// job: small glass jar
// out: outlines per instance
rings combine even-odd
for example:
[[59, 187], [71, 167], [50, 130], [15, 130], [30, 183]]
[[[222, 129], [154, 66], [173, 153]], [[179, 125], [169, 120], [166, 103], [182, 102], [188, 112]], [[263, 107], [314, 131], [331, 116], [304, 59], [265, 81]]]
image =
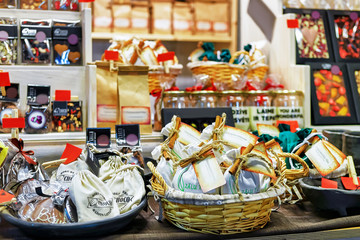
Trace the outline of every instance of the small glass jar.
[[276, 107], [272, 105], [273, 95], [268, 91], [249, 91], [248, 93], [249, 95], [247, 99], [247, 106], [249, 107], [250, 113], [250, 129], [253, 131], [257, 130], [257, 124], [260, 124], [275, 125], [276, 121]]
[[183, 91], [166, 91], [164, 92], [163, 101], [163, 107], [166, 108], [185, 108], [190, 107], [190, 103], [188, 95], [189, 94]]
[[193, 107], [200, 108], [215, 108], [217, 105], [217, 93], [214, 91], [195, 91], [193, 92], [192, 93], [192, 103]]
[[246, 104], [247, 95], [245, 91], [224, 91], [219, 95], [218, 102], [218, 107], [231, 107], [232, 109], [233, 116], [235, 127], [243, 130], [248, 131], [250, 127], [249, 108]]
[[273, 105], [276, 106], [276, 112], [277, 120], [282, 121], [297, 121], [300, 128], [304, 128], [303, 106], [304, 95], [302, 91], [290, 90], [277, 90], [279, 91], [275, 91], [271, 92], [276, 95], [275, 96], [273, 101]]

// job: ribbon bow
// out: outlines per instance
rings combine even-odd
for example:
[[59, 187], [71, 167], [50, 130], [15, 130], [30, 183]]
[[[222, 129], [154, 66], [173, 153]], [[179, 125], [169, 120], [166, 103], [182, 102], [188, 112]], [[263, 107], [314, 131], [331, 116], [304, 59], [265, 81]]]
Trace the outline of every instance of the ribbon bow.
[[34, 152], [31, 150], [27, 151], [23, 151], [24, 143], [22, 139], [12, 138], [10, 140], [13, 145], [19, 149], [18, 153], [22, 154], [25, 159], [28, 163], [33, 165], [37, 165], [37, 161], [36, 163], [29, 155], [34, 155]]

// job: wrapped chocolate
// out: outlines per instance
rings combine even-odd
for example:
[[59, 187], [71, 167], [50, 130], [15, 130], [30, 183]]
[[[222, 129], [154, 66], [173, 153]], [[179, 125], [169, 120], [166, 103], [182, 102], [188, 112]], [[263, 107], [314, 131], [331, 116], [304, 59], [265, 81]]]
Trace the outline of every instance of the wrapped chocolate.
[[52, 3], [52, 10], [56, 10], [71, 11], [78, 11], [79, 9], [79, 1], [77, 0], [53, 0]]
[[52, 101], [52, 132], [70, 132], [81, 131], [83, 130], [82, 123], [82, 101], [71, 101], [67, 102], [63, 101]]
[[79, 21], [66, 22], [57, 20], [53, 21], [52, 31], [53, 41], [52, 40], [53, 48], [53, 63], [56, 65], [82, 65], [82, 48], [81, 50], [82, 42], [82, 29]]
[[51, 121], [51, 112], [49, 104], [50, 102], [50, 86], [44, 86], [28, 84], [27, 97], [28, 109], [25, 115], [25, 133], [45, 133], [49, 132], [50, 125]]
[[32, 20], [22, 19], [21, 22], [20, 31], [22, 56], [21, 63], [32, 64], [50, 64], [51, 48], [51, 20]]
[[108, 187], [98, 178], [88, 170], [84, 170], [77, 173], [73, 179], [70, 188], [69, 187], [70, 196], [74, 203], [77, 209], [78, 219], [79, 222], [84, 222], [96, 220], [102, 220], [106, 218], [118, 216], [119, 210], [112, 193]]
[[19, 84], [15, 83], [11, 83], [11, 85], [9, 86], [1, 87], [0, 104], [0, 133], [10, 133], [11, 129], [7, 128], [3, 128], [2, 124], [3, 118], [7, 118], [11, 117], [13, 109], [18, 109], [19, 111]]
[[18, 39], [17, 20], [13, 18], [0, 18], [0, 34], [1, 38], [0, 43], [0, 64], [16, 64], [17, 58], [17, 49]]

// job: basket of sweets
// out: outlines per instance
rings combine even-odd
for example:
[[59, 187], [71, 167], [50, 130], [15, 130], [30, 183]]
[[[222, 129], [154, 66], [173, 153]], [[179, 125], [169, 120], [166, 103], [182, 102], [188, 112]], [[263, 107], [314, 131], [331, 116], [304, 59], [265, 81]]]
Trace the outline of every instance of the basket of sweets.
[[150, 180], [155, 198], [159, 200], [163, 216], [170, 222], [179, 228], [190, 231], [223, 235], [254, 231], [265, 226], [269, 220], [274, 201], [286, 191], [283, 185], [285, 166], [283, 161], [267, 154], [264, 143], [256, 143], [258, 138], [254, 135], [245, 131], [231, 127], [225, 125], [225, 116], [218, 116], [216, 122], [204, 129], [201, 134], [190, 126], [182, 123], [179, 117], [174, 116], [173, 121], [165, 126], [161, 132], [169, 137], [152, 152], [153, 158], [159, 161], [156, 169], [152, 163], [147, 163], [154, 176]]
[[[112, 44], [109, 46], [108, 50], [113, 51], [119, 51], [119, 58], [116, 62], [126, 65], [144, 65], [149, 66], [148, 80], [149, 88], [149, 92], [163, 88], [168, 89], [175, 85], [176, 78], [182, 71], [182, 65], [178, 63], [178, 59], [173, 52], [169, 52], [160, 40], [154, 41], [140, 40], [136, 38], [134, 38], [127, 40], [113, 40]], [[105, 53], [101, 58], [105, 61]]]
[[246, 76], [249, 80], [257, 77], [260, 81], [264, 80], [269, 68], [265, 63], [265, 57], [259, 49], [253, 48], [249, 45], [245, 46], [245, 51], [236, 52], [232, 57], [228, 49], [224, 49], [216, 54], [214, 52], [214, 47], [212, 43], [199, 43], [198, 48], [193, 51], [188, 59], [192, 62], [187, 65], [194, 75], [204, 74], [209, 75], [212, 81], [221, 81], [224, 85], [224, 89], [233, 89], [233, 75]]
[[[142, 175], [142, 170], [138, 165], [127, 164], [133, 157], [134, 153], [122, 153], [114, 149], [98, 150], [91, 144], [84, 150], [71, 145], [67, 146], [61, 159], [40, 164], [34, 156], [32, 151], [23, 151], [23, 141], [15, 138], [0, 144], [6, 154], [0, 156], [4, 161], [0, 170], [5, 177], [1, 183], [2, 195], [7, 197], [6, 201], [2, 202], [0, 207], [1, 217], [8, 222], [18, 227], [27, 234], [38, 237], [48, 236], [57, 237], [76, 237], [105, 235], [120, 229], [127, 225], [131, 220], [135, 218], [146, 205], [145, 186]], [[55, 168], [50, 178], [45, 168]], [[98, 165], [97, 172], [93, 166]]]

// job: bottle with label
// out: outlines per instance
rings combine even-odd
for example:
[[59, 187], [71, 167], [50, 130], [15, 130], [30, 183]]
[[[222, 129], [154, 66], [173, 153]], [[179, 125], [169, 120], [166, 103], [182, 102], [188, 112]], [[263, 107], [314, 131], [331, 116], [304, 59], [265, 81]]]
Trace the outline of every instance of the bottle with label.
[[257, 124], [263, 124], [274, 125], [276, 122], [276, 107], [272, 105], [273, 95], [268, 91], [249, 91], [248, 93], [249, 95], [247, 99], [247, 106], [249, 106], [250, 114], [250, 128], [252, 131], [257, 130]]
[[194, 91], [192, 94], [192, 102], [194, 107], [199, 108], [215, 108], [217, 105], [217, 93], [214, 91], [206, 91], [202, 90], [204, 91]]
[[247, 95], [245, 91], [223, 91], [222, 94], [219, 94], [218, 102], [217, 106], [220, 107], [231, 107], [232, 109], [233, 117], [235, 125], [235, 127], [243, 130], [248, 131], [250, 127], [249, 108], [246, 104]]
[[297, 121], [299, 127], [302, 128], [304, 127], [303, 106], [303, 104], [304, 96], [302, 91], [290, 90], [279, 90], [277, 91], [273, 91], [273, 93], [277, 95], [276, 96], [273, 101], [273, 105], [276, 106], [276, 114], [277, 120], [284, 121]]

